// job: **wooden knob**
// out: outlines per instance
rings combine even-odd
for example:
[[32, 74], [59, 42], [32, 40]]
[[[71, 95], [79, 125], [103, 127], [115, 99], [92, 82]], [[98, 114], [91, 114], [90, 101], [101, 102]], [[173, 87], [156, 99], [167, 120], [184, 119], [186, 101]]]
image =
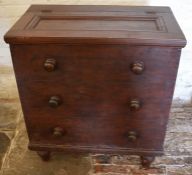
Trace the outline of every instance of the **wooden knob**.
[[144, 63], [141, 61], [138, 61], [134, 62], [131, 66], [132, 73], [133, 72], [136, 74], [141, 74], [144, 70]]
[[44, 63], [44, 67], [46, 71], [50, 72], [55, 70], [56, 66], [56, 60], [51, 58], [47, 59], [46, 60]]
[[134, 131], [129, 131], [128, 133], [128, 137], [129, 141], [132, 141], [133, 142], [137, 140], [138, 134]]
[[55, 127], [53, 133], [54, 136], [59, 137], [63, 136], [64, 134], [64, 130], [60, 127]]
[[52, 96], [51, 98], [50, 96], [49, 102], [49, 106], [53, 107], [57, 107], [61, 104], [61, 100], [60, 97], [56, 96]]
[[141, 107], [141, 102], [137, 99], [133, 99], [132, 101], [131, 99], [130, 105], [130, 109], [133, 111], [139, 110]]

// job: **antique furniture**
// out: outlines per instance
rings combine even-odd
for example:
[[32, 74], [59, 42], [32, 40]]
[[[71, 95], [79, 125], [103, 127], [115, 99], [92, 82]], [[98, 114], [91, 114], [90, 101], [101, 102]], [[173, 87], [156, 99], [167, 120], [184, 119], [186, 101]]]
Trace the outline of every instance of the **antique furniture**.
[[181, 50], [186, 45], [186, 40], [169, 7], [138, 7], [116, 6], [75, 6], [53, 5], [32, 5], [16, 24], [11, 28], [5, 36], [5, 41], [9, 43], [21, 102], [29, 138], [29, 149], [34, 150], [45, 160], [49, 158], [49, 154], [53, 151], [106, 153], [119, 154], [140, 154], [143, 166], [149, 166], [155, 155], [163, 155], [163, 144], [175, 83]]

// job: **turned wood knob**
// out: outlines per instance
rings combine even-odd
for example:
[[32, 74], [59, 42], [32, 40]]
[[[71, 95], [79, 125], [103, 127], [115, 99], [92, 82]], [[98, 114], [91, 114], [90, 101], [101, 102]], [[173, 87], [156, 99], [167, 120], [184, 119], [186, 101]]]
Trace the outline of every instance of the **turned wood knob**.
[[51, 58], [47, 59], [46, 60], [44, 63], [44, 67], [46, 71], [50, 72], [55, 70], [56, 66], [56, 60]]
[[61, 100], [60, 97], [56, 96], [52, 96], [51, 98], [50, 96], [49, 102], [49, 106], [53, 107], [57, 107], [61, 104]]
[[138, 61], [134, 62], [131, 66], [132, 73], [133, 72], [136, 74], [141, 74], [144, 70], [144, 63], [141, 61]]
[[128, 133], [128, 137], [129, 141], [132, 141], [133, 142], [137, 140], [138, 134], [134, 131], [129, 131]]
[[60, 127], [55, 127], [53, 133], [54, 136], [59, 137], [63, 136], [64, 132], [64, 130]]
[[141, 107], [141, 102], [137, 99], [133, 99], [132, 101], [131, 99], [130, 105], [130, 109], [133, 111], [139, 110]]

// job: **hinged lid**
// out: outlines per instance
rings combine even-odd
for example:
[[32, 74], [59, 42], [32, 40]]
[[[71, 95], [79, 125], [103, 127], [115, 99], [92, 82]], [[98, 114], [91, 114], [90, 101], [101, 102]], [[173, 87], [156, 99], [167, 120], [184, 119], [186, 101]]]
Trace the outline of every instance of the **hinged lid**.
[[169, 7], [137, 7], [129, 6], [131, 7], [123, 6], [78, 6], [56, 5], [32, 5], [14, 26], [9, 30], [5, 36], [5, 41], [12, 44], [21, 44], [28, 43], [26, 44], [43, 43], [59, 43], [72, 44], [85, 43], [92, 44], [90, 43], [99, 44], [123, 44], [146, 45], [160, 45], [167, 46], [184, 47], [187, 42]]

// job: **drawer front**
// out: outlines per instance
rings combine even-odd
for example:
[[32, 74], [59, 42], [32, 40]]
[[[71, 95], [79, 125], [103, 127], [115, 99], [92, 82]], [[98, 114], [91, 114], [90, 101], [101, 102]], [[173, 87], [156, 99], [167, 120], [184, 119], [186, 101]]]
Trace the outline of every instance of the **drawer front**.
[[[51, 117], [55, 115], [63, 117], [69, 117], [86, 118], [93, 117], [98, 118], [103, 117], [116, 118], [120, 116], [127, 118], [133, 118], [139, 120], [143, 119], [146, 120], [152, 120], [167, 119], [171, 102], [172, 91], [170, 91], [170, 87], [166, 83], [158, 84], [150, 84], [146, 83], [141, 86], [136, 86], [138, 82], [127, 83], [126, 82], [124, 86], [120, 86], [118, 83], [114, 83], [114, 85], [109, 84], [105, 84], [105, 87], [101, 84], [93, 84], [92, 82], [82, 83], [67, 83], [67, 81], [52, 82], [34, 81], [18, 81], [18, 84], [22, 105], [25, 111], [34, 112], [38, 113], [38, 117], [44, 116]], [[139, 107], [137, 108], [132, 107], [132, 102], [137, 101], [139, 102]], [[52, 97], [56, 97], [60, 100], [55, 99]], [[57, 103], [55, 107], [53, 102]]]
[[106, 118], [108, 117], [98, 118], [93, 117], [87, 118], [64, 118], [56, 116], [56, 117], [52, 116], [52, 118], [38, 118], [38, 115], [32, 115], [35, 113], [29, 113], [30, 118], [34, 116], [34, 119], [28, 123], [28, 128], [30, 140], [35, 143], [39, 143], [51, 145], [73, 145], [86, 146], [109, 147], [132, 148], [150, 149], [154, 149], [161, 150], [164, 137], [165, 125], [154, 120], [153, 121], [145, 120], [140, 121], [138, 120], [130, 120], [120, 117], [115, 118]]
[[[97, 80], [103, 83], [106, 81], [137, 81], [141, 84], [145, 81], [151, 81], [155, 82], [171, 80], [175, 80], [179, 60], [180, 50], [178, 49], [161, 47], [133, 46], [125, 46], [121, 45], [117, 46], [113, 45], [76, 45], [72, 46], [62, 45], [35, 45], [11, 46], [11, 52], [12, 50], [14, 68], [18, 79], [43, 80], [43, 81], [67, 79], [74, 79], [77, 81], [81, 81], [82, 76], [88, 81], [93, 81]], [[134, 63], [138, 63], [142, 63], [143, 66], [136, 64], [135, 70], [133, 67]], [[139, 75], [133, 71], [138, 71], [143, 69]]]

